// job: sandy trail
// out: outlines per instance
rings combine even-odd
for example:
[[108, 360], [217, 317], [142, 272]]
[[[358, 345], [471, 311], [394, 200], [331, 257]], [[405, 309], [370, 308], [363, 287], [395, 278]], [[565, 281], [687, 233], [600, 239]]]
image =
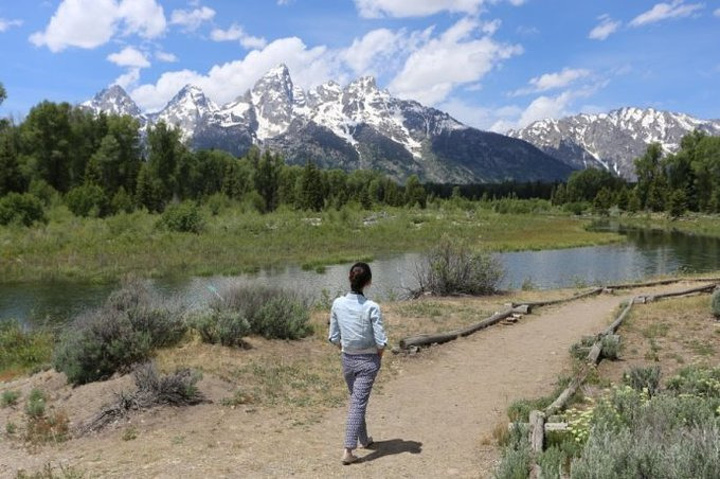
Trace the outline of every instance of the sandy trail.
[[441, 346], [442, 350], [431, 360], [408, 361], [406, 369], [382, 391], [371, 398], [368, 414], [368, 428], [380, 447], [375, 451], [359, 451], [365, 458], [364, 462], [343, 467], [339, 465], [344, 423], [344, 409], [333, 410], [325, 420], [302, 433], [288, 437], [269, 459], [267, 467], [255, 471], [260, 475], [319, 477], [335, 476], [354, 477], [490, 477], [498, 459], [496, 450], [487, 444], [495, 426], [506, 421], [506, 407], [518, 398], [533, 398], [550, 393], [557, 376], [569, 363], [568, 348], [584, 335], [598, 333], [612, 320], [614, 310], [625, 297], [603, 295], [557, 307], [540, 309], [537, 314], [527, 315], [516, 325], [499, 325], [472, 336]]
[[14, 477], [19, 468], [37, 472], [49, 461], [73, 466], [87, 473], [85, 477], [170, 478], [315, 477], [490, 477], [498, 459], [498, 452], [491, 444], [492, 431], [497, 425], [506, 423], [505, 409], [514, 399], [539, 397], [551, 392], [558, 374], [569, 366], [568, 348], [584, 335], [597, 333], [610, 322], [619, 303], [632, 295], [603, 295], [558, 306], [542, 308], [513, 325], [497, 325], [469, 337], [422, 352], [414, 358], [401, 362], [403, 369], [380, 390], [373, 393], [368, 412], [369, 431], [379, 445], [375, 451], [358, 451], [365, 460], [347, 467], [340, 464], [345, 417], [345, 407], [332, 409], [306, 425], [287, 426], [292, 419], [272, 411], [232, 410], [214, 405], [204, 405], [177, 410], [147, 411], [132, 420], [144, 432], [135, 440], [120, 440], [121, 430], [99, 437], [83, 437], [31, 454], [0, 439], [0, 477]]

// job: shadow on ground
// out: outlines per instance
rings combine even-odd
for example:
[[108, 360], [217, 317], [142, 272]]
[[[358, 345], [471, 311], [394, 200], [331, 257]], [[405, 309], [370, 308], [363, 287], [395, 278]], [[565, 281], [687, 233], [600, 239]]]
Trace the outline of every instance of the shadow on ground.
[[362, 461], [367, 462], [375, 460], [385, 456], [395, 455], [404, 453], [419, 454], [422, 452], [422, 443], [415, 441], [407, 441], [400, 439], [392, 439], [390, 440], [374, 442], [370, 448], [373, 452], [363, 457]]

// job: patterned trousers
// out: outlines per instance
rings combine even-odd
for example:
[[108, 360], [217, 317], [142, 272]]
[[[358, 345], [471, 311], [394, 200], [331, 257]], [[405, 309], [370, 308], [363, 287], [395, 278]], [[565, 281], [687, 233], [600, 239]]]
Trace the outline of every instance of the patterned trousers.
[[359, 354], [355, 355], [343, 353], [342, 358], [343, 372], [350, 394], [350, 399], [347, 417], [345, 441], [345, 447], [349, 449], [356, 449], [358, 442], [364, 446], [368, 441], [365, 414], [373, 384], [380, 368], [380, 357], [376, 354]]

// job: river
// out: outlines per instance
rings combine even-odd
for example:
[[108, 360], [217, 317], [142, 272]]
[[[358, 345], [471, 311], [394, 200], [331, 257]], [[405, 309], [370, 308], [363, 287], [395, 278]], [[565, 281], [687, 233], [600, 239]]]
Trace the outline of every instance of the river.
[[[498, 257], [505, 270], [505, 276], [501, 286], [505, 289], [517, 289], [524, 286], [542, 289], [585, 286], [641, 280], [662, 275], [720, 270], [720, 239], [679, 233], [648, 230], [620, 231], [627, 236], [627, 241], [619, 244], [565, 249], [500, 253]], [[117, 284], [49, 283], [0, 284], [0, 319], [16, 318], [30, 326], [47, 323], [62, 323], [82, 310], [100, 304]], [[163, 279], [153, 280], [153, 286], [162, 294], [179, 295], [193, 306], [201, 307], [213, 295], [230, 285], [254, 283], [278, 285], [299, 291], [317, 300], [328, 300], [345, 290], [348, 265], [334, 265], [319, 273], [291, 266], [281, 270], [263, 271], [257, 274], [232, 277], [197, 277], [171, 280]], [[375, 299], [386, 300], [402, 297], [408, 289], [416, 287], [415, 270], [422, 257], [416, 253], [375, 259], [372, 264], [374, 280], [368, 294]]]

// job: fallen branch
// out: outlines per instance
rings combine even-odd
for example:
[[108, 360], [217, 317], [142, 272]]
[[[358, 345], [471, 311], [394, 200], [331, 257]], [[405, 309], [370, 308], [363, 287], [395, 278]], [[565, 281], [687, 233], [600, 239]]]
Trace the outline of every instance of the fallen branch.
[[534, 307], [539, 307], [563, 303], [573, 301], [602, 293], [606, 288], [602, 287], [598, 287], [584, 293], [576, 294], [569, 298], [558, 299], [554, 300], [540, 301], [533, 302], [513, 303], [512, 304], [513, 307], [518, 307], [524, 305], [531, 309]]
[[523, 308], [510, 308], [505, 311], [499, 312], [475, 324], [462, 329], [446, 333], [420, 335], [404, 338], [399, 341], [399, 347], [402, 349], [407, 349], [413, 346], [419, 347], [434, 344], [442, 344], [456, 339], [460, 337], [464, 337], [495, 324], [510, 316], [527, 310]]
[[711, 292], [717, 287], [717, 283], [703, 286], [696, 287], [681, 291], [665, 293], [658, 294], [654, 295], [644, 296], [640, 296], [641, 301], [646, 303], [655, 301], [659, 299], [667, 298], [672, 297], [683, 296], [698, 293], [707, 292]]

